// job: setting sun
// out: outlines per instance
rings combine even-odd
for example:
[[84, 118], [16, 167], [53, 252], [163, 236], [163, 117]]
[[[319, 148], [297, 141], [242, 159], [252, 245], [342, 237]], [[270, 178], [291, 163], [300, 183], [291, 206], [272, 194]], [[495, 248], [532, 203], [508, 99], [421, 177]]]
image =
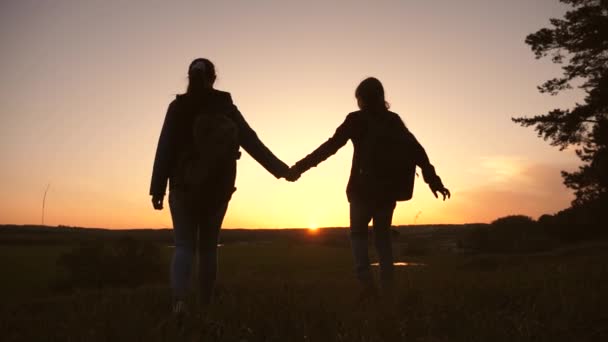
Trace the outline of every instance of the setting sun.
[[317, 228], [319, 227], [315, 224], [309, 226], [308, 231], [310, 234], [314, 234], [318, 233], [319, 228]]

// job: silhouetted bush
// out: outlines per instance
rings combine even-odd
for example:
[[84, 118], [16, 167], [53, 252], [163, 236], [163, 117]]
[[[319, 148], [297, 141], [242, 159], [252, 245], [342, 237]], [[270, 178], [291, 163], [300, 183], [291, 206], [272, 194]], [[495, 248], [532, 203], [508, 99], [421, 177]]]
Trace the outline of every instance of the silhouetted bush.
[[540, 216], [538, 220], [538, 223], [544, 225], [553, 223], [555, 220], [555, 216], [547, 214], [544, 214]]
[[166, 281], [166, 266], [163, 260], [160, 246], [150, 242], [140, 241], [130, 237], [124, 237], [119, 239], [101, 242], [83, 244], [71, 251], [60, 256], [57, 262], [59, 266], [65, 270], [65, 275], [56, 282], [55, 288], [59, 290], [70, 290], [78, 288], [134, 287], [149, 283]]
[[494, 220], [491, 225], [474, 228], [459, 241], [458, 246], [465, 250], [484, 253], [523, 253], [544, 251], [568, 243], [593, 240], [608, 237], [606, 214], [606, 203], [596, 201], [583, 206], [573, 207], [563, 210], [554, 215], [544, 214], [536, 221], [525, 215], [511, 215]]
[[608, 237], [608, 212], [606, 209], [608, 206], [607, 199], [600, 199], [581, 206], [570, 207], [559, 212], [554, 215], [542, 215], [539, 219], [539, 223], [547, 234], [556, 238], [565, 243], [591, 240]]
[[503, 217], [497, 219], [492, 222], [492, 225], [499, 226], [523, 226], [521, 225], [529, 226], [533, 225], [535, 222], [531, 217], [523, 215], [511, 215]]
[[538, 223], [528, 216], [520, 215], [511, 215], [494, 220], [491, 225], [474, 228], [459, 242], [459, 246], [465, 249], [473, 252], [494, 253], [522, 253], [544, 251], [553, 248], [556, 244], [555, 239], [546, 233]]

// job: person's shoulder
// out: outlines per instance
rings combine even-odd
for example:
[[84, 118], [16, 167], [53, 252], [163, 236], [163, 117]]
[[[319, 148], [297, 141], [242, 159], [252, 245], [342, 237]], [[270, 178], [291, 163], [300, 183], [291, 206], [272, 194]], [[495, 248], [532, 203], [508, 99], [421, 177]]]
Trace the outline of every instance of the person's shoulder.
[[347, 120], [351, 121], [352, 120], [360, 120], [363, 116], [363, 111], [359, 110], [358, 111], [354, 111], [347, 114], [346, 119]]
[[173, 105], [177, 104], [184, 101], [186, 94], [176, 94], [174, 99], [170, 102], [170, 106]]
[[193, 101], [194, 101], [194, 97], [190, 94], [186, 93], [181, 93], [183, 94], [176, 94], [175, 98], [171, 101], [170, 106], [180, 106], [184, 105], [189, 104]]
[[403, 122], [403, 120], [399, 114], [395, 112], [391, 111], [387, 111], [388, 114], [392, 120]]
[[365, 126], [367, 121], [365, 112], [361, 110], [357, 110], [359, 111], [354, 111], [349, 113], [346, 117], [344, 121], [343, 126], [356, 131], [360, 130], [361, 128]]
[[362, 114], [361, 111], [355, 111], [347, 114], [345, 120], [344, 119], [344, 124], [352, 125], [355, 124], [355, 126], [357, 122], [361, 121]]
[[227, 97], [231, 96], [229, 92], [221, 90], [214, 89], [213, 92], [218, 96], [229, 96]]
[[405, 130], [406, 132], [411, 133], [408, 127], [403, 119], [398, 113], [390, 111], [387, 111], [387, 112], [390, 116], [390, 118], [393, 124]]
[[177, 94], [173, 100], [169, 103], [168, 110], [169, 113], [172, 113], [176, 111], [182, 106], [186, 99], [185, 98], [185, 94]]
[[214, 97], [220, 101], [230, 103], [231, 105], [232, 101], [232, 98], [230, 93], [225, 91], [214, 89], [213, 92]]

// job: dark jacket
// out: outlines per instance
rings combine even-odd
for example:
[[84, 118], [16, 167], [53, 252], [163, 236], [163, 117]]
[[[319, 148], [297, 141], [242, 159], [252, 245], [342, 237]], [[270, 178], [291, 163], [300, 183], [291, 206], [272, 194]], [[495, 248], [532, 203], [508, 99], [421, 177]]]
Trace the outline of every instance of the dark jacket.
[[[373, 200], [386, 201], [395, 201], [398, 195], [389, 193], [384, 193], [373, 195], [377, 198], [369, 198], [370, 194], [367, 190], [366, 180], [361, 174], [361, 170], [365, 168], [362, 158], [363, 145], [369, 142], [366, 137], [369, 120], [373, 120], [381, 116], [388, 120], [392, 120], [394, 125], [401, 126], [409, 142], [412, 161], [421, 168], [425, 182], [433, 188], [443, 187], [441, 180], [436, 174], [424, 149], [414, 136], [406, 127], [398, 114], [388, 111], [379, 112], [357, 111], [348, 114], [345, 120], [337, 129], [334, 135], [310, 154], [296, 164], [294, 168], [299, 172], [303, 172], [317, 165], [335, 153], [346, 144], [348, 140], [352, 140], [354, 151], [350, 176], [346, 192], [349, 202]], [[408, 184], [410, 195], [414, 185], [414, 177], [412, 173], [411, 182]]]
[[[229, 93], [211, 89], [207, 93], [198, 95], [178, 95], [169, 106], [158, 142], [152, 175], [150, 190], [150, 195], [164, 195], [168, 182], [171, 191], [180, 185], [175, 184], [175, 169], [180, 152], [192, 144], [193, 135], [192, 128], [196, 115], [202, 111], [212, 111], [218, 113], [224, 113], [236, 123], [239, 131], [239, 143], [256, 161], [277, 178], [284, 176], [288, 170], [288, 166], [278, 159], [260, 140], [255, 132], [248, 124], [233, 102]], [[233, 187], [236, 174], [236, 162], [234, 167], [226, 171], [225, 175], [221, 181]]]

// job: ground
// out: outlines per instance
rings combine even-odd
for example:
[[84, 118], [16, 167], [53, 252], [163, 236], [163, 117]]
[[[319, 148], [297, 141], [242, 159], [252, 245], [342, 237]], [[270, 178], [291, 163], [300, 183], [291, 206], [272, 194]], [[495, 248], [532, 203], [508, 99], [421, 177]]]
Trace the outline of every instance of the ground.
[[[602, 241], [578, 243], [541, 253], [521, 254], [466, 254], [440, 250], [423, 253], [418, 256], [402, 255], [408, 249], [396, 245], [397, 260], [426, 264], [426, 266], [398, 267], [394, 296], [367, 302], [357, 302], [358, 291], [352, 270], [352, 262], [348, 244], [306, 244], [279, 240], [267, 242], [245, 243], [228, 243], [220, 247], [220, 276], [215, 303], [202, 312], [192, 308], [182, 335], [176, 329], [170, 313], [170, 292], [165, 281], [133, 288], [110, 288], [59, 293], [52, 289], [52, 282], [61, 271], [55, 263], [58, 256], [74, 247], [70, 245], [3, 245], [0, 249], [0, 266], [4, 275], [0, 286], [0, 329], [2, 341], [365, 341], [600, 341], [608, 339], [608, 243]], [[171, 248], [164, 246], [163, 258], [168, 264]]]

